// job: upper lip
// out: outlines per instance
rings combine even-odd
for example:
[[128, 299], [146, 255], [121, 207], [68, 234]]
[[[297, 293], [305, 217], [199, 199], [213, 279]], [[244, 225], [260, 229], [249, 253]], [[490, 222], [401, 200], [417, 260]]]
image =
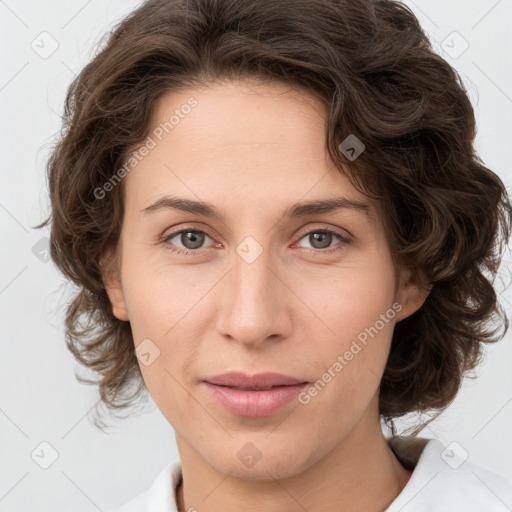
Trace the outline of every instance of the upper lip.
[[254, 375], [250, 375], [239, 372], [230, 372], [204, 379], [206, 382], [217, 385], [254, 389], [258, 389], [269, 388], [275, 386], [294, 385], [307, 382], [306, 381], [276, 373], [267, 372]]

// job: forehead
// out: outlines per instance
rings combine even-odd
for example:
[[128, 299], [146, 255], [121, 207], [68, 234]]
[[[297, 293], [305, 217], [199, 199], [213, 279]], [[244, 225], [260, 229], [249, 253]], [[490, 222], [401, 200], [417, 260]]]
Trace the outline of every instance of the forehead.
[[137, 165], [128, 180], [131, 195], [135, 194], [144, 208], [166, 194], [227, 206], [229, 201], [241, 208], [283, 206], [320, 198], [324, 199], [342, 195], [350, 200], [371, 203], [369, 199], [354, 188], [330, 158], [325, 143], [327, 107], [320, 99], [302, 90], [280, 83], [229, 82], [212, 84], [205, 87], [169, 92], [160, 99], [153, 113], [150, 134], [154, 142], [152, 149]]
[[[280, 150], [288, 149], [310, 158], [325, 156], [323, 147], [327, 109], [322, 101], [303, 90], [278, 82], [261, 83], [247, 80], [237, 82], [225, 82], [210, 84], [201, 88], [175, 91], [166, 94], [157, 102], [152, 119], [152, 131], [163, 128], [165, 138], [180, 138], [180, 144], [186, 144], [186, 149], [193, 148], [197, 151], [213, 151], [221, 157], [229, 147], [231, 159], [236, 145], [242, 153], [249, 145], [252, 152], [256, 152], [258, 145], [264, 145], [265, 153], [272, 150], [272, 146], [280, 146]], [[196, 105], [192, 108], [187, 107], [192, 98]], [[168, 124], [173, 116], [172, 127]]]

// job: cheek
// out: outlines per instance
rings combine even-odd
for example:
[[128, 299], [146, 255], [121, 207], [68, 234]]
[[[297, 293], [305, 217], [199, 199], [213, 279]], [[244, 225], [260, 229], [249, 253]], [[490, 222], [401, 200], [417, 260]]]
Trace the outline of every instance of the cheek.
[[151, 254], [143, 254], [138, 258], [136, 253], [132, 253], [123, 261], [123, 289], [136, 345], [140, 339], [152, 336], [156, 339], [162, 340], [167, 337], [171, 336], [183, 320], [194, 308], [208, 289], [212, 286], [211, 279], [203, 272], [185, 268], [181, 265], [172, 265], [164, 261], [151, 261]]
[[[395, 311], [392, 307], [394, 298], [394, 272], [385, 262], [376, 258], [371, 261], [366, 260], [362, 263], [341, 265], [308, 275], [294, 276], [294, 292], [308, 307], [302, 307], [307, 318], [301, 328], [316, 328], [323, 338], [333, 341], [338, 350], [343, 348], [347, 342], [378, 323], [377, 328], [389, 337], [391, 328], [390, 321], [394, 318]], [[389, 312], [384, 326], [382, 323], [381, 316]]]
[[[314, 401], [345, 411], [357, 411], [367, 403], [376, 391], [388, 356], [396, 315], [401, 306], [394, 304], [394, 274], [390, 267], [383, 264], [377, 258], [372, 265], [364, 265], [340, 268], [336, 271], [306, 283], [306, 279], [300, 282], [306, 285], [298, 290], [298, 294], [309, 291], [307, 304], [316, 315], [307, 314], [299, 328], [308, 331], [315, 342], [314, 350], [310, 350], [310, 363], [319, 370], [314, 388], [303, 396], [303, 402]], [[317, 401], [315, 397], [320, 395], [324, 397]]]
[[[186, 379], [194, 375], [194, 368], [200, 336], [196, 329], [198, 324], [194, 315], [194, 306], [204, 294], [201, 286], [189, 286], [186, 279], [176, 266], [162, 271], [157, 271], [146, 264], [142, 272], [140, 267], [130, 266], [127, 260], [125, 270], [125, 296], [129, 313], [130, 323], [142, 375], [147, 388], [154, 402], [172, 424], [179, 423], [179, 418], [186, 417], [191, 398], [185, 390], [190, 383]], [[149, 353], [150, 365], [144, 362], [144, 353]]]

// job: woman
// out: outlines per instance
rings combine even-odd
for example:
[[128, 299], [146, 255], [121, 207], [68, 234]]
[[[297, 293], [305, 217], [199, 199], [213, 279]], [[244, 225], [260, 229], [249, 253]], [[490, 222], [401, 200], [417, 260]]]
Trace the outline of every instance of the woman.
[[441, 411], [455, 398], [464, 373], [476, 366], [483, 345], [500, 337], [483, 324], [500, 312], [505, 330], [508, 326], [487, 273], [495, 274], [510, 233], [510, 204], [502, 181], [474, 153], [475, 120], [471, 104], [455, 71], [432, 49], [415, 16], [403, 5], [395, 1], [347, 0], [149, 0], [115, 28], [104, 48], [72, 83], [67, 96], [63, 135], [49, 162], [52, 257], [63, 273], [80, 288], [66, 316], [68, 347], [82, 364], [97, 372], [101, 398], [113, 411], [128, 406], [146, 389], [174, 429], [180, 458], [166, 466], [150, 489], [122, 506], [118, 511], [292, 511], [505, 510], [512, 505], [512, 483], [474, 464], [436, 440], [384, 435], [380, 424], [414, 411]]

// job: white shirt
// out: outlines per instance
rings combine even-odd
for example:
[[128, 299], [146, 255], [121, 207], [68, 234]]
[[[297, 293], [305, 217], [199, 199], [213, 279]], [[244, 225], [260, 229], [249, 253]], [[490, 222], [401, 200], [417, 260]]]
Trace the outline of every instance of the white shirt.
[[[436, 439], [396, 436], [388, 439], [391, 448], [402, 464], [413, 472], [405, 487], [385, 512], [512, 512], [512, 482], [504, 477], [466, 461], [461, 449], [457, 450], [457, 444], [446, 447]], [[181, 479], [181, 463], [179, 459], [171, 462], [162, 470], [150, 488], [111, 512], [178, 512], [175, 496], [176, 489]]]

